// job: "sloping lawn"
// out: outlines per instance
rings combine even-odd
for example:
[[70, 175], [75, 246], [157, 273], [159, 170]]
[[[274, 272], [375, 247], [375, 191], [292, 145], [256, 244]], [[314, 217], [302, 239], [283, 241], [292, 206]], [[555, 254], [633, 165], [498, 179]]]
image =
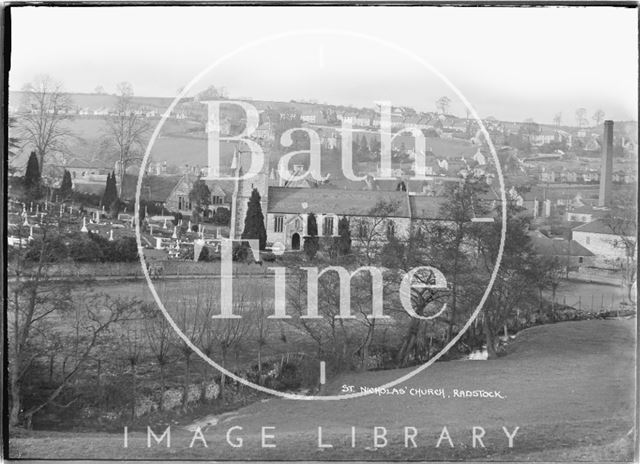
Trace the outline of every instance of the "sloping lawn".
[[[171, 448], [164, 443], [147, 448], [147, 435], [140, 432], [129, 432], [128, 448], [124, 448], [122, 434], [85, 434], [38, 432], [10, 440], [10, 456], [26, 458], [77, 458], [255, 459], [360, 460], [565, 460], [632, 460], [633, 437], [627, 434], [634, 425], [636, 320], [623, 320], [568, 322], [537, 327], [521, 332], [506, 356], [492, 361], [456, 361], [436, 363], [404, 384], [405, 394], [379, 395], [340, 401], [298, 401], [275, 399], [251, 405], [203, 430], [208, 448], [199, 440], [190, 448], [193, 433], [182, 428], [171, 428]], [[407, 372], [403, 370], [348, 374], [333, 380], [327, 387], [327, 393], [337, 393], [345, 385], [376, 387]], [[456, 396], [455, 390], [476, 390], [497, 391], [502, 398], [467, 398]], [[410, 395], [411, 388], [443, 389], [444, 397]], [[374, 447], [374, 427], [386, 428], [386, 447]], [[242, 436], [244, 446], [235, 448], [227, 443], [225, 435], [232, 426], [243, 427], [231, 431], [232, 442]], [[275, 427], [266, 431], [266, 444], [275, 443], [275, 448], [261, 447], [261, 427]], [[405, 427], [415, 427], [415, 439], [405, 441]], [[322, 427], [322, 444], [332, 444], [332, 448], [318, 448], [318, 426]], [[482, 442], [473, 447], [473, 426], [479, 436], [484, 431]], [[444, 439], [435, 447], [446, 425], [451, 441]], [[512, 435], [518, 426], [511, 449], [503, 427]], [[356, 442], [352, 448], [351, 426], [356, 426]]]

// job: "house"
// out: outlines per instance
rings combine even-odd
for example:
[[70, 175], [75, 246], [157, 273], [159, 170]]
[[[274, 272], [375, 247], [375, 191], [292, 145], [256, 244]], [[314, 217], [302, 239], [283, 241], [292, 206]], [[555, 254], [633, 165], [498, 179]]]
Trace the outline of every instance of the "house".
[[358, 117], [358, 114], [354, 112], [346, 112], [342, 113], [338, 113], [337, 115], [337, 119], [342, 122], [350, 124], [354, 126], [356, 125], [356, 121]]
[[[183, 177], [184, 176], [162, 176], [148, 175], [143, 177], [140, 194], [140, 200], [153, 203], [159, 206], [166, 206], [169, 197]], [[120, 197], [122, 200], [131, 202], [135, 201], [137, 188], [138, 179], [138, 175], [125, 174]]]
[[265, 122], [257, 127], [251, 136], [256, 139], [264, 141], [275, 141], [275, 130], [271, 122]]
[[586, 183], [595, 183], [599, 182], [600, 178], [600, 173], [598, 170], [592, 169], [593, 170], [588, 170], [584, 171], [581, 173], [582, 181]]
[[301, 121], [306, 122], [312, 124], [323, 124], [327, 122], [321, 110], [306, 110], [302, 112], [300, 117]]
[[552, 170], [548, 171], [544, 170], [539, 173], [539, 178], [541, 182], [547, 182], [552, 183], [556, 181], [556, 172]]
[[566, 212], [566, 220], [569, 222], [573, 222], [588, 223], [593, 221], [604, 216], [605, 212], [602, 208], [599, 209], [592, 206], [584, 205], [577, 207], [569, 207]]
[[281, 121], [294, 121], [300, 118], [300, 114], [294, 110], [292, 109], [284, 109], [279, 112], [279, 117]]
[[[188, 196], [191, 191], [195, 182], [198, 180], [199, 176], [184, 174], [180, 179], [165, 199], [164, 204], [169, 211], [181, 213], [184, 216], [191, 216], [194, 206]], [[206, 218], [211, 215], [218, 207], [223, 207], [231, 209], [232, 200], [235, 183], [234, 179], [220, 179], [212, 181], [205, 181], [210, 191], [211, 195], [207, 209], [204, 214]]]
[[[607, 225], [603, 219], [597, 219], [588, 223], [575, 227], [572, 231], [572, 238], [577, 242], [599, 257], [608, 260], [621, 260], [626, 258], [627, 251], [623, 244], [623, 238], [613, 232]], [[635, 241], [635, 237], [625, 237], [629, 240]]]
[[548, 258], [555, 258], [564, 267], [569, 269], [593, 264], [594, 253], [589, 250], [576, 241], [572, 240], [550, 238], [538, 231], [534, 231], [529, 234], [533, 250], [536, 255]]
[[[79, 158], [75, 158], [50, 167], [52, 168], [47, 172], [59, 172], [61, 177], [62, 173], [65, 169], [70, 172], [74, 189], [79, 192], [82, 191], [86, 193], [95, 193], [94, 190], [104, 189], [106, 182], [107, 175], [114, 170], [114, 166], [111, 162], [107, 162], [103, 160], [87, 160]], [[97, 184], [97, 187], [89, 186], [86, 184]]]
[[594, 135], [584, 142], [584, 150], [587, 151], [600, 151], [601, 149], [600, 141], [599, 141], [597, 136]]
[[362, 112], [357, 115], [355, 119], [354, 125], [356, 126], [363, 127], [370, 127], [371, 125], [372, 115], [369, 114], [365, 112]]
[[554, 128], [542, 127], [539, 132], [540, 133], [527, 135], [528, 141], [534, 146], [540, 146], [549, 144], [554, 143], [560, 143], [564, 142], [569, 146], [571, 146], [571, 135], [564, 131], [558, 130]]

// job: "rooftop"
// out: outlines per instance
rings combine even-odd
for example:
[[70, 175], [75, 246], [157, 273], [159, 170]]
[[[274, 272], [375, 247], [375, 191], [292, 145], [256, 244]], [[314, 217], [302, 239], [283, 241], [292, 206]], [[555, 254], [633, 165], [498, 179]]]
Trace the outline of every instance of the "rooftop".
[[[271, 213], [297, 214], [302, 213], [331, 213], [339, 215], [361, 216], [366, 215], [376, 216], [401, 217], [410, 218], [410, 212], [407, 192], [389, 191], [364, 190], [320, 189], [298, 188], [269, 187], [267, 211]], [[394, 210], [383, 214], [376, 214], [375, 209], [380, 203], [388, 203]]]
[[533, 248], [537, 254], [545, 256], [570, 256], [585, 257], [594, 256], [594, 254], [574, 240], [556, 239], [552, 239], [547, 237], [538, 231], [536, 231], [530, 234]]
[[615, 235], [611, 229], [611, 228], [607, 226], [603, 220], [599, 219], [593, 221], [579, 226], [574, 228], [573, 231], [580, 232], [586, 232], [600, 234]]

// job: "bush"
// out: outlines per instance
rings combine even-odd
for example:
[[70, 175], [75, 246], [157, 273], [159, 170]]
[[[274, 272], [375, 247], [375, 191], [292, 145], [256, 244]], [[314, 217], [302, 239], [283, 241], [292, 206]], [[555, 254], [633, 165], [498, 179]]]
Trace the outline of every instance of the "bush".
[[181, 247], [180, 250], [179, 254], [179, 258], [185, 260], [189, 260], [193, 261], [194, 257], [194, 251], [193, 247]]
[[206, 246], [205, 245], [202, 249], [198, 258], [198, 262], [207, 262], [211, 260], [210, 257], [210, 252], [208, 247]]
[[279, 388], [286, 390], [292, 390], [300, 388], [302, 384], [302, 379], [297, 365], [293, 363], [288, 362], [283, 364], [280, 374], [277, 379]]
[[246, 242], [238, 243], [233, 241], [232, 256], [232, 261], [246, 261], [247, 257], [249, 253], [249, 247]]
[[224, 207], [218, 207], [215, 212], [213, 216], [213, 222], [218, 225], [225, 226], [229, 226], [230, 224], [231, 214], [229, 209]]
[[73, 203], [78, 203], [84, 206], [92, 206], [98, 208], [102, 200], [101, 196], [94, 194], [89, 194], [77, 192], [73, 192], [72, 197], [71, 195]]
[[115, 261], [124, 262], [132, 262], [138, 260], [138, 249], [136, 239], [133, 237], [123, 237], [113, 242], [114, 246], [115, 256], [114, 255]]
[[318, 252], [320, 248], [319, 240], [317, 236], [309, 236], [304, 238], [304, 242], [303, 249], [309, 260], [313, 260]]
[[174, 213], [174, 219], [173, 221], [174, 225], [178, 226], [179, 221], [183, 219], [183, 217], [182, 213], [178, 212], [176, 213]]
[[25, 258], [30, 261], [39, 261], [43, 245], [46, 246], [45, 252], [46, 254], [44, 261], [49, 263], [62, 261], [66, 259], [68, 255], [68, 250], [64, 240], [59, 234], [47, 236], [44, 242], [42, 238], [38, 238], [30, 242], [27, 246]]
[[101, 246], [88, 235], [94, 235], [92, 234], [74, 233], [70, 238], [68, 245], [68, 254], [71, 259], [78, 262], [100, 262], [104, 261], [104, 255]]

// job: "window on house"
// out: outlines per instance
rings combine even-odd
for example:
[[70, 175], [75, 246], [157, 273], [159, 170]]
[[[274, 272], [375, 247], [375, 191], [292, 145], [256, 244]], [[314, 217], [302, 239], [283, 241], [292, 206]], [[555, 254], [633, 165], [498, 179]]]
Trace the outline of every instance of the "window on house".
[[329, 216], [324, 218], [323, 223], [323, 235], [333, 235], [334, 223], [334, 218], [331, 216]]
[[360, 238], [365, 238], [368, 234], [368, 228], [366, 223], [361, 222], [359, 225], [358, 230], [358, 234]]
[[578, 261], [581, 265], [583, 262], [583, 257], [579, 257]]
[[220, 196], [212, 196], [212, 204], [217, 205], [221, 204], [224, 202], [222, 197]]
[[395, 235], [395, 224], [391, 219], [387, 224], [387, 236], [388, 238], [396, 236]]
[[283, 231], [284, 217], [282, 216], [275, 216], [274, 225], [274, 232], [281, 232]]
[[178, 209], [181, 210], [191, 210], [191, 201], [186, 197], [182, 196], [178, 196]]
[[586, 237], [586, 244], [590, 244], [590, 237]]

